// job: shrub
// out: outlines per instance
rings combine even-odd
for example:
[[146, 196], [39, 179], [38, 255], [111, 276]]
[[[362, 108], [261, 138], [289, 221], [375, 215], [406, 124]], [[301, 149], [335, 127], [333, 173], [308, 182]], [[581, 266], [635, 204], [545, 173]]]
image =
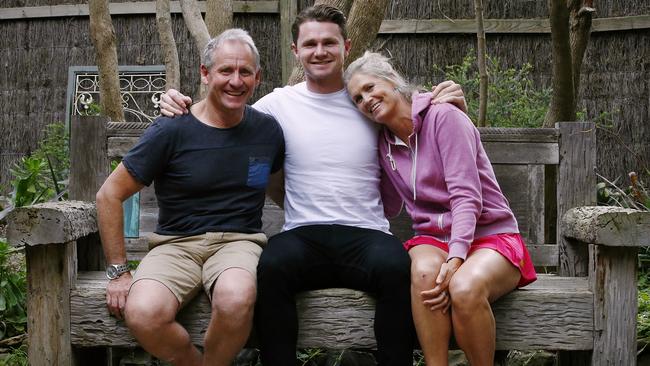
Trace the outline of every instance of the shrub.
[[[550, 101], [551, 89], [547, 88], [538, 89], [534, 88], [531, 76], [533, 69], [529, 63], [524, 64], [520, 69], [510, 68], [505, 70], [497, 58], [488, 57], [487, 66], [489, 77], [487, 114], [486, 119], [488, 124], [493, 127], [541, 127]], [[473, 50], [469, 52], [461, 64], [448, 66], [443, 69], [436, 65], [435, 70], [443, 75], [446, 79], [454, 81], [462, 86], [468, 105], [470, 118], [474, 121], [478, 121], [479, 99], [479, 75]]]
[[48, 125], [44, 131], [45, 138], [39, 142], [39, 146], [30, 156], [24, 157], [10, 170], [14, 178], [11, 183], [13, 187], [11, 199], [14, 206], [18, 207], [46, 201], [55, 197], [59, 198], [63, 196], [65, 192], [67, 178], [69, 173], [68, 138], [64, 124], [59, 122]]

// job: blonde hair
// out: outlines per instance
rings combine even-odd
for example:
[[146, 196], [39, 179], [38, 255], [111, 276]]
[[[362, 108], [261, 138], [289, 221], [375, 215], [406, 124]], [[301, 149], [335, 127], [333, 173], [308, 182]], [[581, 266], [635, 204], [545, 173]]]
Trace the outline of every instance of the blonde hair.
[[411, 101], [412, 93], [419, 89], [407, 82], [394, 68], [387, 57], [375, 52], [366, 51], [363, 56], [351, 63], [344, 72], [344, 82], [347, 85], [354, 75], [358, 73], [381, 78], [393, 84], [398, 92], [405, 97], [407, 101]]

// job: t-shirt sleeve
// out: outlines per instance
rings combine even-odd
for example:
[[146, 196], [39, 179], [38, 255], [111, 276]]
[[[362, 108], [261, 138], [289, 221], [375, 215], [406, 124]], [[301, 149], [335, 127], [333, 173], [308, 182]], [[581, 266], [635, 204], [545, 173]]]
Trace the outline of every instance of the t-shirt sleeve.
[[172, 134], [169, 125], [169, 120], [165, 118], [159, 118], [147, 128], [137, 143], [123, 158], [122, 163], [130, 174], [139, 182], [147, 186], [151, 184], [156, 176], [161, 173], [169, 160], [172, 143]]
[[280, 144], [279, 142], [279, 148], [274, 160], [271, 168], [271, 172], [274, 173], [278, 171], [283, 168], [284, 161], [285, 157], [285, 143], [282, 131], [280, 128], [279, 135]]

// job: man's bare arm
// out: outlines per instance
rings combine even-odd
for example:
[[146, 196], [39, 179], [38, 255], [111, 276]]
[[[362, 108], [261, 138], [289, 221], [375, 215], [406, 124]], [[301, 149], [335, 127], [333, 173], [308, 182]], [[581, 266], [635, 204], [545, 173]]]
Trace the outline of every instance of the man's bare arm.
[[463, 112], [468, 113], [468, 110], [464, 94], [461, 85], [449, 80], [441, 83], [435, 86], [432, 91], [432, 104], [449, 103], [453, 104], [463, 111]]
[[[100, 234], [105, 257], [108, 264], [119, 264], [127, 262], [123, 231], [123, 213], [122, 202], [143, 188], [142, 184], [138, 182], [131, 176], [123, 165], [121, 163], [106, 180], [96, 195], [96, 202]], [[109, 281], [107, 288], [106, 299], [109, 312], [119, 319], [123, 318], [123, 311], [132, 278], [128, 272], [116, 279]]]

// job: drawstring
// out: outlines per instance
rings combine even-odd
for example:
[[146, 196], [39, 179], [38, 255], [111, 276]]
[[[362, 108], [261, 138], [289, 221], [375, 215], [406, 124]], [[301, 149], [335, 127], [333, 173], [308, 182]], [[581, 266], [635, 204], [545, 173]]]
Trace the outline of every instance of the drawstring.
[[415, 201], [417, 196], [416, 193], [416, 170], [417, 166], [418, 146], [418, 136], [419, 135], [415, 134], [415, 148], [414, 155], [412, 160], [412, 164], [411, 177], [413, 189], [413, 200]]
[[388, 152], [386, 156], [389, 160], [391, 167], [391, 168], [394, 172], [396, 169], [396, 164], [392, 156], [391, 151], [391, 145], [389, 142], [388, 147]]

